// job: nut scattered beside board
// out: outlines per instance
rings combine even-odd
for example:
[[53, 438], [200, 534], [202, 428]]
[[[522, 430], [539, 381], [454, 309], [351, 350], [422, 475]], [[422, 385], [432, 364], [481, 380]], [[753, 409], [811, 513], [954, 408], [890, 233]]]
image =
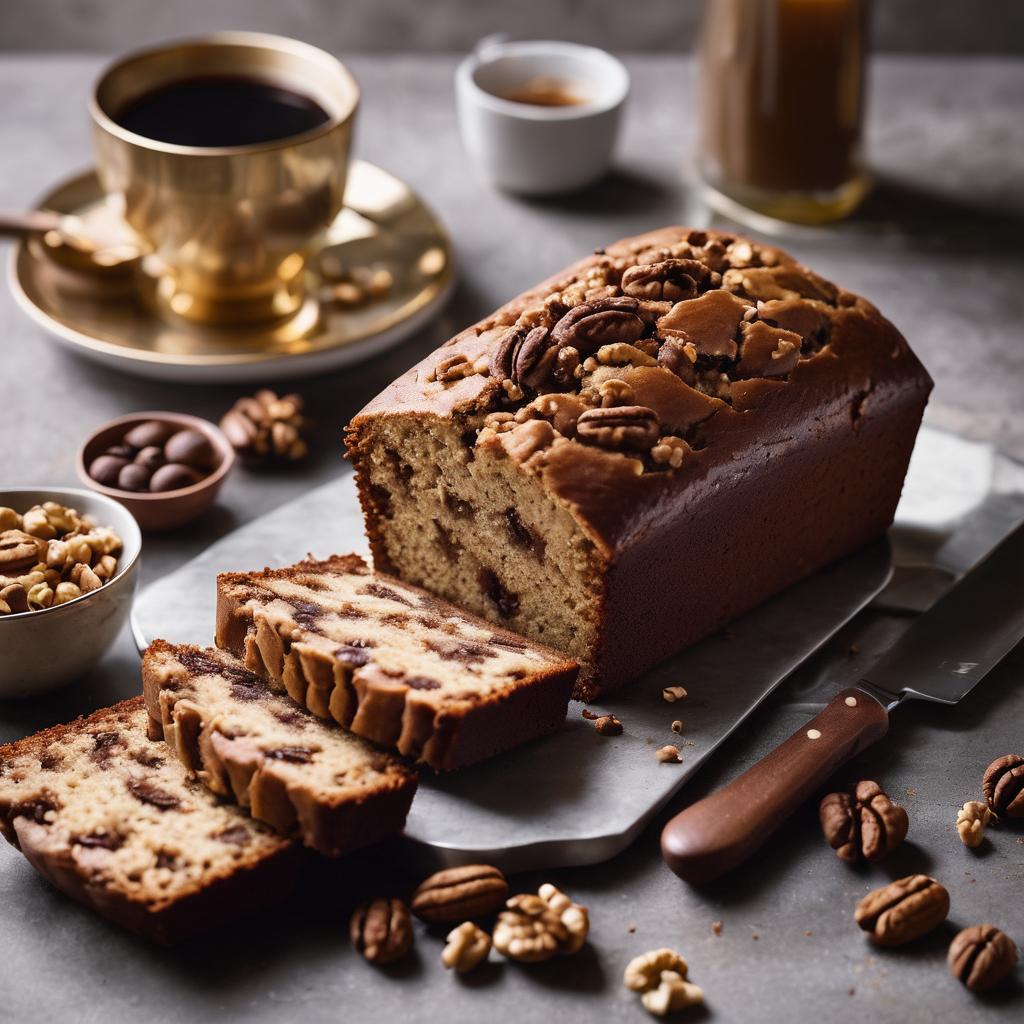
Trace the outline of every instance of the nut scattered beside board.
[[398, 898], [379, 898], [360, 905], [353, 914], [350, 923], [350, 937], [354, 947], [372, 964], [383, 965], [394, 963], [408, 954], [413, 945], [413, 932], [408, 907]]
[[680, 954], [668, 947], [647, 952], [631, 960], [625, 969], [623, 979], [626, 987], [640, 994], [642, 1005], [653, 1014], [661, 1017], [704, 1002], [703, 989], [687, 980], [688, 964]]
[[412, 914], [429, 923], [445, 923], [483, 917], [495, 912], [501, 907], [508, 895], [508, 885], [501, 871], [488, 865], [467, 865], [440, 871], [428, 877], [416, 889], [411, 900]]
[[963, 929], [953, 940], [949, 948], [947, 962], [951, 974], [973, 992], [985, 992], [997, 986], [1013, 971], [1017, 962], [1017, 953], [1013, 941], [1004, 933], [990, 924], [982, 924]]
[[819, 805], [819, 819], [824, 836], [839, 858], [854, 864], [860, 860], [875, 861], [887, 856], [905, 840], [909, 826], [909, 819], [906, 810], [894, 803], [875, 781], [866, 780], [857, 783], [852, 792], [837, 792], [826, 795]]
[[252, 396], [238, 399], [229, 411], [221, 418], [220, 427], [239, 456], [250, 465], [272, 460], [291, 462], [305, 458], [309, 451], [307, 439], [312, 423], [303, 413], [303, 399], [297, 393], [280, 397], [270, 389], [261, 389]]
[[903, 877], [873, 891], [859, 901], [855, 909], [855, 921], [876, 945], [887, 947], [904, 945], [926, 934], [945, 920], [949, 912], [950, 900], [948, 891], [933, 878], [920, 874]]
[[992, 813], [1001, 818], [1024, 818], [1024, 755], [1016, 754], [1009, 754], [998, 758], [991, 762], [984, 772], [982, 787], [988, 806]]

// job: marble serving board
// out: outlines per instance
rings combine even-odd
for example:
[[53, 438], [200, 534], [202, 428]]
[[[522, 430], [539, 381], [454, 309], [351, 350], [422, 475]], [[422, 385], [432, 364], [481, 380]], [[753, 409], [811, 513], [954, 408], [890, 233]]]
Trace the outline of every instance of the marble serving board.
[[[770, 692], [874, 597], [874, 608], [906, 615], [925, 610], [949, 583], [992, 548], [1024, 516], [1024, 468], [985, 446], [926, 428], [919, 436], [895, 524], [887, 538], [789, 589], [730, 625], [728, 629], [672, 659], [593, 709], [614, 712], [626, 727], [621, 737], [601, 737], [581, 715], [582, 705], [572, 701], [563, 731], [463, 772], [441, 777], [424, 774], [398, 851], [406, 863], [421, 869], [484, 860], [511, 872], [592, 863], [612, 857], [632, 841], [656, 813]], [[155, 637], [209, 645], [214, 632], [214, 577], [218, 571], [290, 564], [308, 555], [367, 550], [352, 476], [347, 474], [230, 533], [174, 573], [148, 586], [136, 601], [131, 621], [140, 651]], [[669, 742], [681, 747], [682, 764], [658, 764], [653, 752]], [[663, 686], [682, 685], [689, 691], [685, 700], [669, 705], [660, 698]], [[684, 723], [681, 736], [670, 731], [676, 717]]]
[[[572, 701], [563, 731], [456, 774], [437, 777], [425, 771], [407, 823], [404, 856], [425, 868], [483, 860], [511, 871], [596, 862], [612, 857], [632, 841], [647, 822], [740, 722], [797, 666], [847, 622], [884, 587], [891, 574], [890, 547], [883, 540], [803, 582], [731, 624], [728, 630], [681, 654], [592, 709], [613, 712], [624, 722], [625, 732], [616, 738], [599, 736]], [[155, 638], [210, 645], [214, 632], [215, 576], [218, 571], [290, 564], [306, 556], [366, 550], [353, 476], [349, 473], [232, 532], [176, 572], [148, 586], [136, 601], [132, 623], [140, 650]], [[681, 764], [659, 764], [654, 751], [668, 743], [679, 745]], [[682, 684], [689, 692], [685, 700], [669, 705], [661, 697], [663, 687]], [[671, 732], [671, 722], [678, 717], [684, 724], [682, 735]]]

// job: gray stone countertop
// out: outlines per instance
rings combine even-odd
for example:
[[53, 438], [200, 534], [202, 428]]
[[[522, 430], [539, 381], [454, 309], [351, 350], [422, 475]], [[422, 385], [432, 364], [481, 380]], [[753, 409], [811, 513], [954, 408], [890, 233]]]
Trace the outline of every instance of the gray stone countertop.
[[[635, 954], [666, 944], [683, 952], [709, 1003], [692, 1020], [1019, 1020], [1024, 997], [1020, 983], [984, 1001], [971, 997], [944, 973], [948, 930], [901, 952], [870, 950], [851, 920], [854, 900], [890, 877], [927, 869], [951, 888], [955, 926], [992, 920], [1024, 942], [1024, 834], [1003, 828], [980, 856], [963, 849], [952, 830], [955, 811], [974, 791], [990, 758], [1022, 747], [1024, 651], [1018, 649], [980, 689], [954, 710], [914, 706], [896, 716], [891, 734], [842, 775], [878, 778], [911, 813], [911, 841], [885, 866], [851, 871], [823, 845], [811, 810], [795, 819], [748, 868], [701, 892], [677, 882], [660, 861], [656, 839], [665, 815], [624, 854], [601, 866], [559, 872], [553, 880], [591, 908], [591, 941], [582, 954], [529, 969], [497, 964], [459, 981], [440, 968], [440, 936], [420, 932], [415, 957], [395, 972], [374, 971], [351, 952], [346, 935], [347, 908], [366, 893], [399, 889], [410, 880], [369, 856], [310, 880], [304, 897], [284, 912], [172, 952], [150, 949], [85, 913], [48, 888], [13, 850], [0, 847], [0, 1021], [116, 1021], [411, 1020], [645, 1020], [644, 1012], [621, 984], [622, 967]], [[1024, 354], [1017, 319], [1024, 276], [1024, 63], [1009, 60], [886, 58], [874, 67], [869, 140], [881, 186], [854, 223], [820, 237], [793, 236], [781, 242], [830, 277], [868, 296], [903, 330], [937, 381], [927, 421], [1024, 456]], [[340, 427], [370, 396], [434, 345], [546, 274], [611, 239], [684, 219], [691, 208], [682, 173], [692, 151], [695, 106], [690, 66], [670, 57], [629, 59], [634, 87], [617, 171], [573, 199], [525, 202], [490, 191], [468, 167], [457, 136], [452, 98], [453, 57], [355, 57], [350, 61], [365, 94], [357, 141], [358, 154], [402, 176], [432, 204], [452, 231], [460, 267], [459, 287], [448, 309], [414, 340], [367, 364], [300, 384], [319, 425], [311, 461], [291, 472], [233, 474], [216, 509], [199, 524], [146, 542], [143, 582], [168, 571], [238, 524], [339, 473]], [[0, 484], [75, 484], [74, 454], [85, 433], [109, 417], [144, 408], [174, 408], [215, 419], [244, 388], [191, 388], [140, 381], [75, 359], [49, 342], [0, 291]], [[0, 57], [0, 206], [18, 208], [91, 159], [84, 99], [100, 61], [79, 56]], [[737, 774], [796, 728], [809, 715], [808, 679], [843, 684], [865, 664], [867, 645], [858, 659], [814, 659], [731, 738], [670, 808], [673, 812]], [[30, 704], [0, 704], [0, 740], [8, 740], [138, 692], [138, 657], [126, 633], [93, 674], [60, 695]], [[524, 890], [546, 879], [516, 878]], [[843, 635], [833, 650], [846, 651], [852, 635]]]

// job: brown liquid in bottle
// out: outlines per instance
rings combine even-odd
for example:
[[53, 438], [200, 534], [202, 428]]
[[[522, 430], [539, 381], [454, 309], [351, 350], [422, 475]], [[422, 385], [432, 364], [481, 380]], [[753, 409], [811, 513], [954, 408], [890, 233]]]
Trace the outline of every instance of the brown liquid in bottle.
[[700, 66], [702, 141], [701, 172], [711, 187], [747, 207], [787, 220], [818, 222], [846, 215], [865, 193], [868, 181], [859, 161], [863, 110], [866, 15], [865, 0], [708, 0], [700, 49]]

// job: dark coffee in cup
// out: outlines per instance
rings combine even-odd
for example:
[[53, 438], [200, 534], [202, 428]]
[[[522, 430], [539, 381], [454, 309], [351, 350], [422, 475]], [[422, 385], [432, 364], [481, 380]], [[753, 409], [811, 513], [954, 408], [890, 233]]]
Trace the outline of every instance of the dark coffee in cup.
[[223, 75], [186, 78], [143, 94], [115, 113], [114, 118], [122, 127], [135, 134], [160, 142], [193, 147], [214, 148], [262, 144], [303, 134], [328, 122], [330, 116], [315, 100], [276, 84], [256, 78]]

